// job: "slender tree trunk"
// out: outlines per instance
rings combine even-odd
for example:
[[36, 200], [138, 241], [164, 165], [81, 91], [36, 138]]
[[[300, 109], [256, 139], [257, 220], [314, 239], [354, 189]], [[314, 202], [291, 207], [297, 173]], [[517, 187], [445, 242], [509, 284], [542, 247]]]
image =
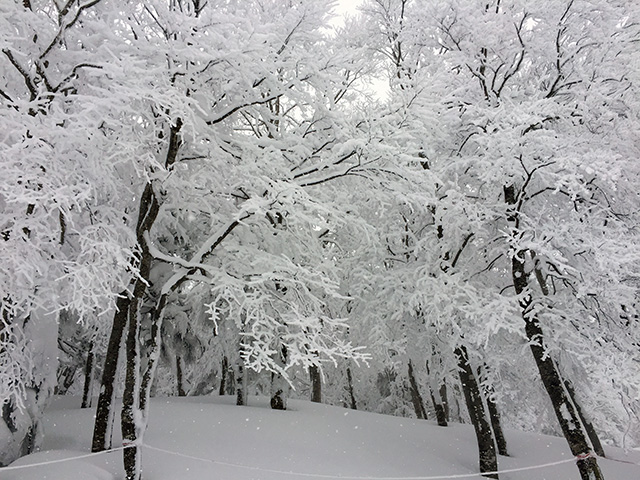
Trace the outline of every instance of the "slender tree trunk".
[[81, 408], [90, 408], [92, 401], [93, 370], [94, 354], [94, 346], [93, 342], [90, 342], [85, 367], [83, 394]]
[[439, 396], [444, 413], [444, 425], [445, 427], [450, 419], [450, 411], [448, 399], [448, 396], [446, 380], [444, 378], [441, 380], [441, 384], [438, 390]]
[[[436, 416], [437, 424], [440, 426], [448, 426], [448, 404], [446, 404], [446, 384], [442, 383], [439, 389], [436, 389], [436, 380], [429, 367], [429, 360], [426, 361], [426, 366], [430, 396]], [[442, 401], [443, 393], [445, 401]]]
[[481, 474], [489, 478], [498, 479], [498, 474], [485, 474], [485, 472], [496, 472], [498, 468], [496, 450], [490, 425], [487, 419], [481, 393], [478, 383], [471, 367], [468, 361], [468, 355], [465, 346], [458, 346], [455, 351], [456, 356], [458, 360], [459, 374], [462, 388], [470, 417], [475, 430], [479, 452], [479, 465]]
[[114, 408], [115, 396], [115, 384], [120, 350], [122, 343], [127, 322], [130, 300], [126, 291], [121, 293], [116, 303], [116, 311], [114, 315], [113, 323], [107, 349], [103, 371], [101, 386], [96, 413], [92, 444], [92, 452], [99, 452], [111, 448], [111, 431], [115, 412]]
[[497, 405], [494, 399], [495, 391], [492, 384], [488, 383], [486, 374], [489, 367], [485, 364], [482, 368], [478, 368], [478, 374], [482, 384], [482, 391], [484, 394], [495, 441], [499, 455], [508, 456], [507, 442], [502, 428], [501, 419]]
[[487, 395], [486, 399], [487, 403], [487, 407], [496, 444], [499, 454], [503, 456], [509, 456], [506, 439], [502, 428], [501, 419], [497, 405], [490, 395]]
[[[271, 377], [271, 393], [270, 404], [272, 409], [279, 410], [286, 410], [289, 391], [289, 385], [282, 375], [272, 372]], [[277, 356], [276, 360], [280, 367], [284, 368], [287, 360], [287, 350], [285, 346], [281, 346], [280, 352]]]
[[219, 390], [219, 395], [221, 396], [225, 395], [226, 384], [228, 365], [228, 360], [226, 356], [223, 356], [221, 364], [221, 374]]
[[245, 368], [241, 358], [237, 366], [236, 387], [236, 406], [247, 406], [247, 381]]
[[127, 447], [123, 452], [123, 457], [126, 480], [139, 480], [141, 473], [141, 452], [137, 445], [142, 433], [141, 424], [141, 415], [139, 398], [140, 386], [140, 359], [139, 336], [140, 323], [139, 300], [136, 295], [137, 285], [131, 302], [126, 341], [125, 345], [126, 359], [125, 387], [123, 395], [123, 403], [121, 415], [121, 426], [123, 442], [123, 446]]
[[565, 387], [570, 398], [573, 403], [591, 442], [595, 453], [599, 456], [605, 458], [606, 456], [598, 435], [591, 421], [586, 418], [578, 401], [577, 400], [574, 388], [570, 381], [566, 380], [564, 382]]
[[236, 391], [236, 389], [235, 370], [231, 367], [229, 367], [227, 371], [226, 390], [226, 394], [229, 395], [234, 395]]
[[309, 371], [311, 386], [311, 402], [322, 403], [322, 385], [320, 371], [317, 365], [312, 365], [309, 367]]
[[183, 386], [183, 378], [182, 359], [180, 355], [176, 355], [176, 376], [177, 388], [178, 396], [182, 397], [187, 396]]
[[413, 365], [411, 360], [409, 360], [408, 365], [408, 375], [410, 383], [410, 391], [412, 403], [414, 407], [414, 410], [418, 419], [427, 419], [427, 416], [422, 397], [420, 392], [418, 386], [414, 373]]
[[[523, 319], [525, 323], [525, 330], [533, 356], [544, 386], [549, 396], [564, 436], [568, 443], [571, 451], [577, 460], [577, 465], [582, 480], [604, 480], [596, 459], [592, 451], [586, 434], [582, 427], [580, 418], [572, 401], [564, 386], [564, 382], [552, 358], [548, 353], [543, 330], [533, 304], [533, 299], [529, 287], [529, 273], [526, 268], [525, 263], [527, 252], [521, 249], [513, 255], [511, 262], [513, 285], [518, 296]], [[508, 213], [508, 220], [517, 230], [519, 226], [519, 213], [517, 209], [517, 195], [515, 185], [504, 186], [505, 202], [512, 208]]]
[[353, 384], [352, 375], [350, 367], [347, 367], [346, 374], [347, 372], [347, 383], [348, 381], [347, 387], [350, 403], [350, 408], [353, 410], [357, 410], [357, 403], [355, 398]]

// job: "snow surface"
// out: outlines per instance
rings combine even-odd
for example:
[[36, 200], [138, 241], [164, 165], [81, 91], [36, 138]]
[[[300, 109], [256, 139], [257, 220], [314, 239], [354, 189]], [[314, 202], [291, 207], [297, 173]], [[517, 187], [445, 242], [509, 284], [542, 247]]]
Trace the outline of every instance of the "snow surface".
[[[302, 401], [289, 400], [289, 411], [274, 411], [269, 408], [267, 399], [250, 398], [250, 407], [235, 407], [232, 397], [210, 397], [152, 399], [149, 425], [144, 441], [149, 447], [143, 447], [143, 480], [305, 480], [315, 478], [336, 479], [348, 477], [367, 479], [468, 475], [477, 472], [477, 449], [472, 428], [468, 425], [453, 424], [448, 427], [438, 427], [435, 423], [350, 410]], [[79, 409], [80, 399], [76, 397], [57, 397], [48, 410], [45, 420], [46, 435], [42, 451], [20, 459], [6, 469], [0, 468], [0, 480], [119, 480], [123, 478], [121, 451], [89, 455], [94, 409]], [[511, 456], [499, 458], [500, 470], [571, 460], [571, 455], [564, 439], [536, 434], [506, 431]], [[598, 459], [607, 480], [640, 480], [640, 452], [608, 448], [607, 455], [618, 460]], [[580, 480], [574, 461], [562, 464], [534, 470], [500, 474], [501, 480]], [[10, 468], [74, 457], [86, 456], [82, 459], [15, 470]], [[114, 445], [120, 445], [121, 439], [114, 436]], [[471, 480], [483, 479], [480, 475], [472, 475]]]

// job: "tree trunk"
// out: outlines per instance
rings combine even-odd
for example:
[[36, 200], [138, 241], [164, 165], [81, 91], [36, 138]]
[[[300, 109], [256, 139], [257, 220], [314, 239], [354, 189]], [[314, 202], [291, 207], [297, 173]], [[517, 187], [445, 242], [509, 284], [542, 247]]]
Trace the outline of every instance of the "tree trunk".
[[507, 442], [502, 428], [500, 414], [497, 405], [489, 394], [486, 398], [487, 406], [497, 448], [499, 455], [508, 456]]
[[176, 355], [176, 379], [178, 396], [181, 397], [187, 396], [183, 386], [183, 377], [182, 360], [180, 355]]
[[245, 368], [240, 358], [237, 366], [236, 391], [236, 406], [247, 406], [247, 387], [246, 385], [247, 381]]
[[448, 399], [447, 390], [446, 380], [442, 379], [441, 384], [438, 390], [440, 400], [443, 408], [444, 418], [444, 426], [446, 426], [450, 418], [450, 412]]
[[309, 371], [311, 386], [311, 402], [322, 403], [322, 385], [320, 371], [317, 365], [312, 365], [309, 367]]
[[[272, 409], [279, 410], [286, 410], [289, 391], [289, 385], [285, 378], [280, 374], [272, 371], [271, 378], [271, 393], [270, 404]], [[276, 359], [279, 366], [283, 368], [286, 364], [287, 358], [287, 350], [285, 346], [281, 346], [279, 355], [278, 353]]]
[[525, 325], [525, 329], [532, 353], [544, 385], [552, 404], [563, 433], [572, 453], [577, 459], [577, 464], [582, 480], [600, 480], [604, 479], [590, 446], [587, 436], [583, 430], [579, 416], [563, 385], [563, 381], [557, 369], [553, 360], [548, 354], [543, 331], [537, 316], [532, 308], [533, 302], [532, 297], [528, 292], [528, 274], [525, 268], [525, 251], [519, 251], [512, 259], [512, 275], [516, 293], [520, 298], [520, 304]]
[[[130, 305], [128, 326], [125, 346], [126, 358], [125, 388], [123, 395], [123, 402], [121, 416], [121, 426], [123, 442], [123, 446], [127, 447], [123, 452], [123, 458], [126, 480], [139, 480], [141, 475], [141, 452], [137, 445], [143, 431], [142, 418], [142, 412], [140, 406], [140, 365], [141, 361], [139, 341], [140, 317], [139, 306], [141, 295], [146, 287], [143, 281], [137, 280], [134, 295]], [[142, 264], [150, 262], [150, 258], [143, 259]]]
[[219, 395], [221, 396], [225, 395], [228, 365], [228, 360], [226, 356], [223, 356], [221, 364], [221, 374], [219, 390]]
[[591, 442], [595, 453], [599, 456], [605, 458], [606, 456], [598, 435], [591, 421], [586, 418], [578, 401], [577, 400], [574, 388], [570, 381], [566, 380], [564, 382], [565, 387], [570, 398], [573, 403]]
[[348, 384], [347, 387], [350, 403], [350, 408], [353, 410], [357, 410], [357, 405], [356, 400], [354, 395], [354, 391], [351, 371], [349, 367], [348, 366], [346, 371], [347, 375], [347, 380]]
[[455, 354], [458, 360], [459, 375], [467, 407], [476, 435], [479, 452], [479, 466], [481, 474], [489, 478], [498, 479], [498, 473], [485, 473], [488, 472], [496, 472], [498, 469], [496, 450], [490, 425], [487, 419], [480, 389], [471, 367], [468, 361], [468, 355], [465, 346], [458, 346], [455, 350]]
[[[519, 250], [512, 256], [511, 263], [513, 284], [518, 297], [523, 319], [525, 323], [525, 330], [533, 356], [544, 386], [549, 396], [563, 433], [572, 453], [577, 458], [577, 465], [582, 480], [600, 480], [604, 479], [590, 446], [575, 407], [564, 387], [564, 383], [554, 362], [548, 353], [543, 330], [533, 304], [533, 300], [529, 287], [529, 273], [526, 268], [525, 263], [527, 251]], [[507, 220], [517, 229], [519, 225], [519, 213], [517, 209], [517, 193], [514, 185], [504, 186], [505, 203], [511, 207], [507, 214]], [[545, 294], [544, 282], [540, 283]]]
[[414, 410], [418, 419], [427, 419], [427, 416], [422, 397], [419, 390], [418, 385], [415, 378], [412, 361], [409, 359], [408, 366], [408, 375], [410, 383], [410, 391], [412, 403], [414, 407]]
[[93, 350], [94, 346], [93, 342], [90, 342], [85, 367], [84, 383], [83, 390], [83, 394], [81, 408], [87, 408], [91, 407], [92, 399], [93, 370], [94, 354]]
[[448, 405], [446, 402], [446, 384], [443, 382], [439, 389], [436, 390], [436, 381], [429, 368], [429, 363], [427, 359], [426, 366], [430, 396], [436, 416], [437, 424], [440, 426], [448, 426]]
[[484, 367], [478, 368], [478, 374], [482, 385], [482, 389], [486, 402], [495, 441], [499, 455], [508, 456], [507, 444], [502, 427], [499, 411], [496, 403], [494, 399], [495, 391], [492, 384], [488, 382], [488, 367], [485, 363]]
[[114, 408], [115, 394], [115, 384], [120, 350], [127, 322], [130, 302], [127, 291], [123, 291], [116, 303], [116, 311], [114, 315], [113, 323], [107, 349], [103, 371], [101, 386], [96, 413], [92, 443], [92, 452], [100, 452], [111, 448], [111, 434], [115, 412]]

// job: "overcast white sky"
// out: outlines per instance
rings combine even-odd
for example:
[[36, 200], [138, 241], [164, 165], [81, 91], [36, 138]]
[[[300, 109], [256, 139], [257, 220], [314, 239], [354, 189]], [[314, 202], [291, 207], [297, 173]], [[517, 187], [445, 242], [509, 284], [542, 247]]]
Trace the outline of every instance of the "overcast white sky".
[[339, 13], [348, 13], [352, 14], [355, 13], [357, 6], [361, 4], [363, 0], [339, 0], [337, 9]]
[[352, 15], [356, 13], [356, 9], [362, 2], [362, 0], [338, 0], [336, 9], [336, 13], [341, 15], [348, 14]]

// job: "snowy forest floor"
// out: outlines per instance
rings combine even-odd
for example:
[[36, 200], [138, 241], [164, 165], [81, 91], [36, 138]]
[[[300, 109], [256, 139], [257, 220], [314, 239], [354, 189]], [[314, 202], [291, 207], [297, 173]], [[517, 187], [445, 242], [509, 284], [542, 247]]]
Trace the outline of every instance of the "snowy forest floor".
[[[151, 403], [150, 424], [144, 440], [143, 455], [143, 480], [234, 480], [381, 479], [458, 478], [483, 479], [477, 473], [477, 450], [472, 426], [456, 424], [443, 428], [431, 422], [374, 414], [300, 401], [290, 401], [289, 411], [272, 411], [266, 398], [250, 398], [250, 407], [233, 406], [234, 397], [155, 398]], [[94, 409], [79, 409], [80, 400], [75, 397], [58, 397], [52, 402], [45, 419], [46, 437], [41, 451], [20, 459], [9, 467], [0, 470], [1, 480], [114, 480], [123, 478], [121, 450], [64, 462], [52, 463], [47, 462], [89, 454]], [[506, 431], [511, 456], [499, 458], [499, 470], [509, 470], [551, 463], [564, 462], [540, 468], [500, 474], [501, 480], [578, 480], [579, 475], [564, 439], [544, 435]], [[631, 480], [640, 478], [640, 451], [625, 452], [616, 448], [605, 448], [609, 459], [598, 459], [607, 480]], [[119, 433], [114, 433], [114, 445], [121, 445]], [[44, 464], [20, 469], [14, 468], [38, 463]]]

